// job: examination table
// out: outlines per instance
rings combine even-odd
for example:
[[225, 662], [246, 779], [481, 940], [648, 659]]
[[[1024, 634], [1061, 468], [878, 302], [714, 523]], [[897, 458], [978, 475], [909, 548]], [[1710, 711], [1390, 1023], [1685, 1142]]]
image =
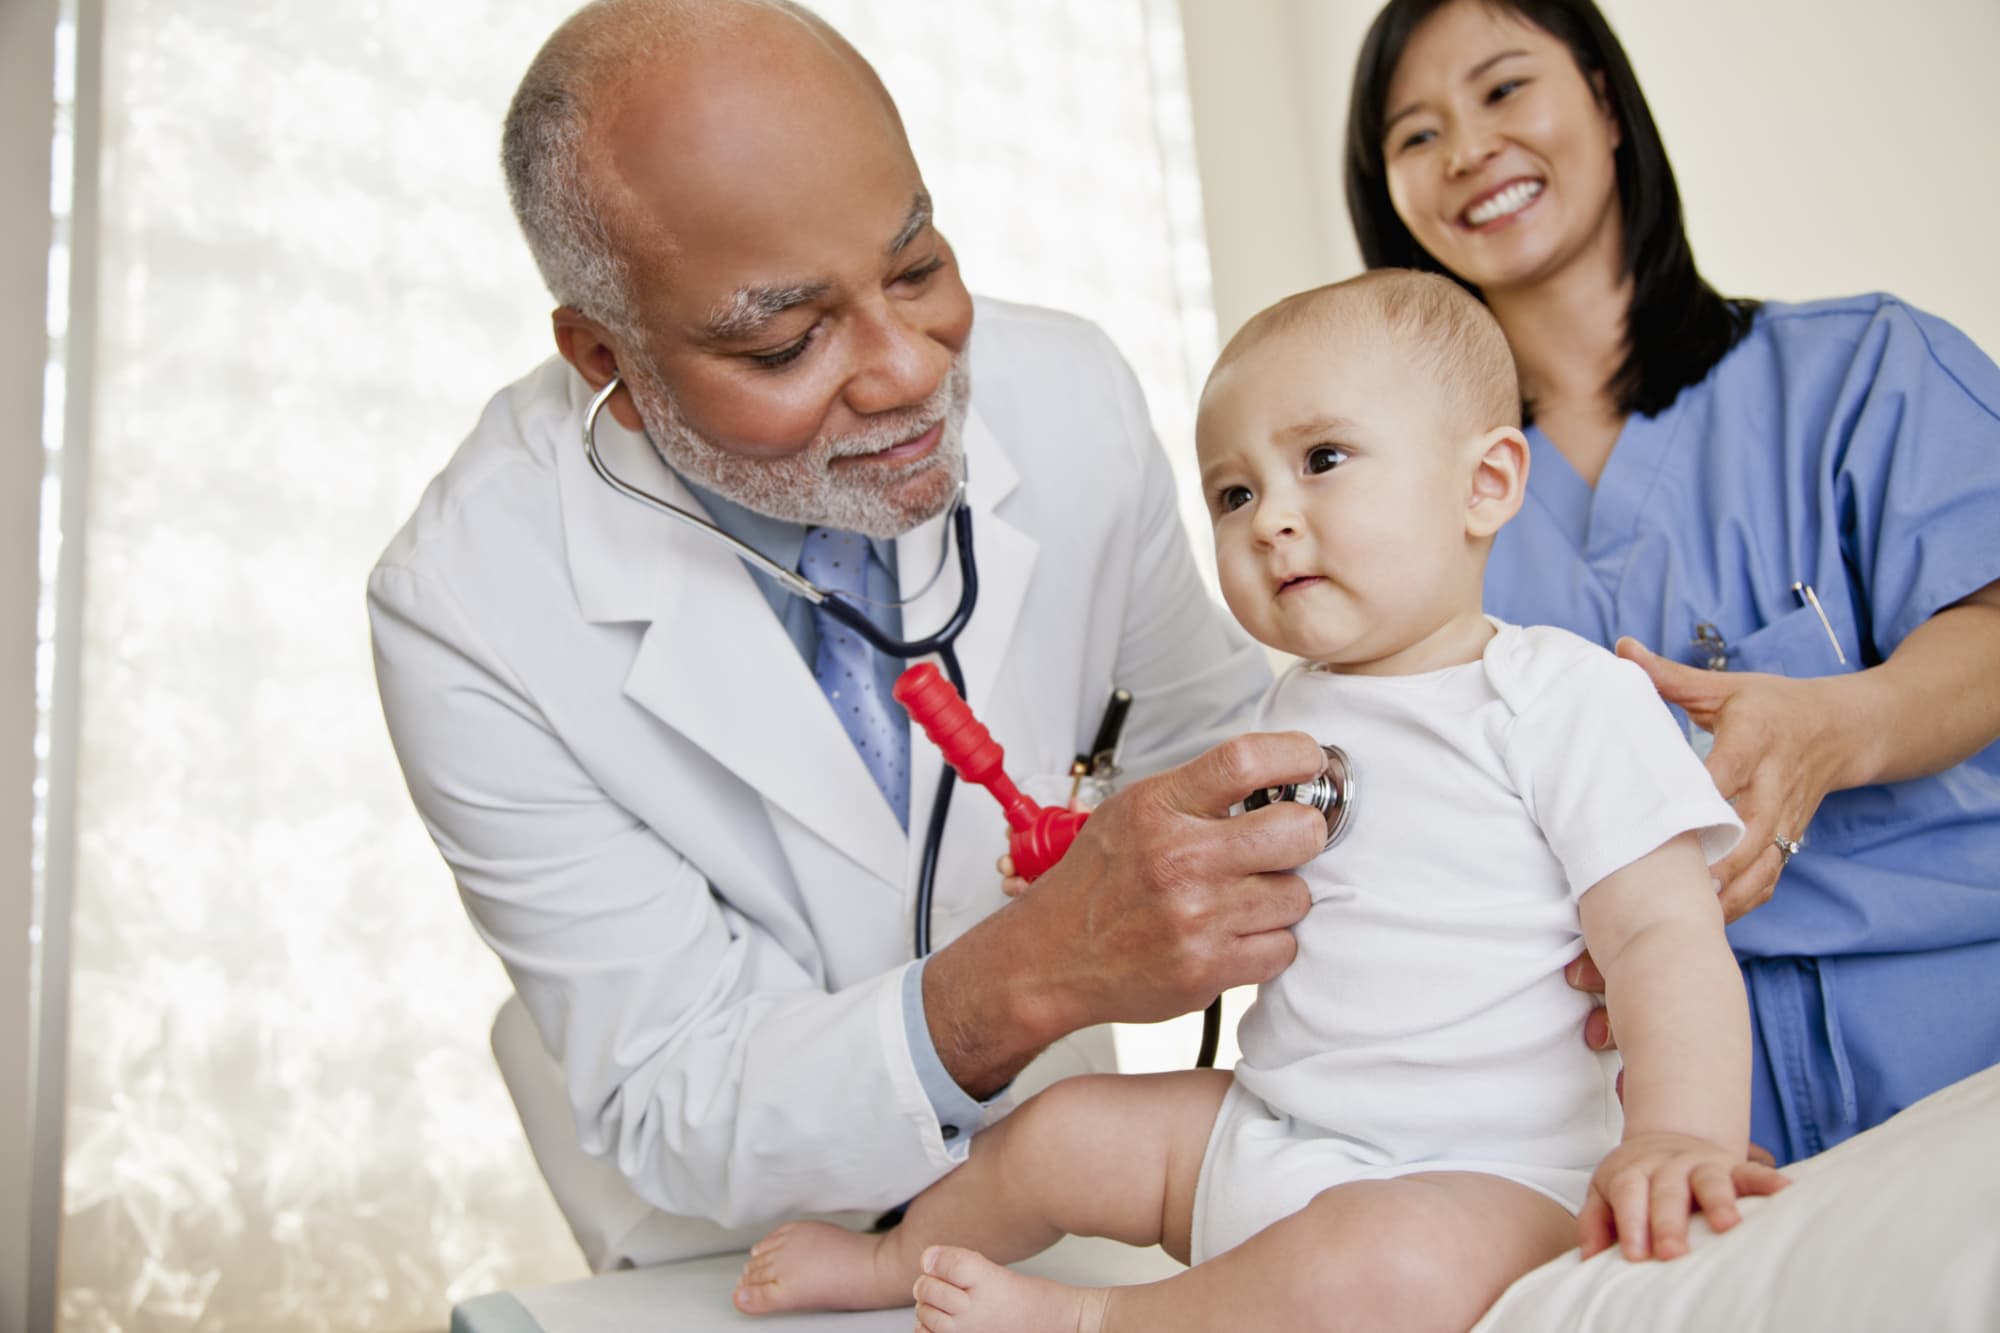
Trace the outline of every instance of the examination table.
[[[1627, 1263], [1613, 1251], [1581, 1263], [1573, 1251], [1525, 1275], [1504, 1294], [1473, 1333], [1692, 1333], [1711, 1330], [1925, 1330], [1929, 1333], [1993, 1333], [2000, 1328], [2000, 1065], [1934, 1094], [1864, 1135], [1787, 1169], [1795, 1184], [1774, 1198], [1745, 1200], [1740, 1228], [1718, 1238], [1696, 1219], [1690, 1255], [1669, 1263]], [[769, 1333], [906, 1333], [914, 1324], [909, 1308], [860, 1314], [744, 1317], [729, 1304], [741, 1254], [714, 1254], [706, 1258], [621, 1271], [565, 1284], [480, 1296], [455, 1308], [451, 1333], [680, 1333], [758, 1329]], [[1071, 1238], [1020, 1269], [1072, 1281], [1127, 1283], [1169, 1275], [1179, 1266], [1157, 1249], [1139, 1251], [1107, 1241]], [[1241, 1328], [1255, 1330], [1254, 1311], [1246, 1311]]]

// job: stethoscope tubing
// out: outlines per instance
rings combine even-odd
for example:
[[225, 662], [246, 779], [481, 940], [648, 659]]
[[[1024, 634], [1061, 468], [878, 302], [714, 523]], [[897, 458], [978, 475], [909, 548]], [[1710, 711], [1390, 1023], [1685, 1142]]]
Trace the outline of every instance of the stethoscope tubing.
[[587, 407], [582, 429], [582, 441], [588, 461], [598, 476], [615, 491], [641, 504], [672, 517], [728, 547], [737, 555], [777, 581], [791, 593], [819, 607], [829, 601], [829, 595], [794, 571], [773, 561], [754, 548], [738, 540], [702, 516], [628, 482], [613, 471], [602, 458], [596, 446], [595, 429], [599, 416], [611, 398], [623, 385], [622, 376], [614, 374], [596, 393]]
[[[963, 479], [954, 506], [952, 522], [961, 579], [960, 598], [952, 614], [936, 632], [917, 640], [889, 638], [860, 608], [820, 588], [717, 527], [707, 519], [622, 479], [603, 461], [596, 446], [595, 429], [599, 415], [623, 382], [616, 374], [592, 398], [583, 420], [582, 441], [590, 464], [600, 478], [620, 494], [702, 532], [777, 581], [782, 587], [828, 613], [879, 651], [900, 661], [936, 654], [961, 698], [967, 697], [966, 683], [955, 651], [955, 642], [965, 629], [976, 606], [979, 589], [971, 512], [965, 501]], [[913, 947], [916, 958], [928, 957], [932, 946], [931, 918], [942, 839], [957, 775], [948, 764], [942, 766], [927, 826], [913, 911]], [[1213, 1067], [1220, 1035], [1221, 1001], [1219, 996], [1205, 1011], [1197, 1067]]]
[[[615, 373], [594, 395], [583, 418], [582, 440], [587, 457], [595, 473], [616, 492], [701, 532], [849, 628], [883, 654], [903, 661], [936, 654], [960, 698], [966, 697], [966, 683], [954, 649], [976, 608], [979, 586], [973, 542], [973, 525], [962, 478], [951, 518], [961, 578], [960, 600], [940, 629], [918, 640], [892, 639], [860, 608], [822, 589], [696, 514], [619, 477], [599, 455], [594, 432], [600, 413], [623, 383]], [[949, 765], [942, 767], [927, 827], [914, 910], [914, 952], [919, 959], [931, 952], [931, 920], [936, 874], [956, 773]]]

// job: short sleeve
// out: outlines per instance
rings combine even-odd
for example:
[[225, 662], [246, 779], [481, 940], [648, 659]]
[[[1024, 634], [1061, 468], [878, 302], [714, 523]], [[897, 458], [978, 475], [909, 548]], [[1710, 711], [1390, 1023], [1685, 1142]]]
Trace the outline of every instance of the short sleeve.
[[1574, 897], [1685, 832], [1695, 832], [1710, 865], [1728, 853], [1740, 838], [1743, 826], [1717, 790], [1642, 669], [1591, 645], [1577, 643], [1581, 649], [1513, 719], [1506, 748], [1507, 763], [1535, 821], [1562, 866]]
[[2000, 403], [2000, 368], [1956, 327], [1889, 300], [1869, 322], [1834, 401], [1828, 429], [1835, 433], [1833, 499], [1841, 520], [1842, 555], [1856, 575], [1868, 610], [1874, 651], [1885, 660], [1924, 619], [2000, 578]]

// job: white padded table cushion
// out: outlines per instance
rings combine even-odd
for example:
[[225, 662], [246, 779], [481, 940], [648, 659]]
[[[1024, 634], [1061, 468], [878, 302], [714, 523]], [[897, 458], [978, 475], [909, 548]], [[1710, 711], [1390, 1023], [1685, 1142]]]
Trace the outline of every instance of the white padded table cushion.
[[[1696, 1219], [1690, 1255], [1669, 1263], [1627, 1263], [1614, 1251], [1582, 1263], [1573, 1251], [1524, 1276], [1507, 1291], [1473, 1333], [1703, 1333], [1718, 1329], [1925, 1329], [1929, 1333], [1989, 1333], [2000, 1328], [2000, 1066], [1934, 1094], [1873, 1131], [1788, 1170], [1795, 1184], [1776, 1198], [1747, 1200], [1739, 1229], [1719, 1238]], [[693, 1333], [756, 1329], [769, 1333], [904, 1333], [912, 1326], [908, 1308], [872, 1313], [746, 1318], [728, 1302], [742, 1256], [717, 1256], [472, 1300], [455, 1312], [454, 1333]], [[1158, 1249], [1136, 1250], [1107, 1241], [1072, 1238], [1019, 1268], [1072, 1282], [1125, 1283], [1155, 1280], [1180, 1268]]]
[[1689, 1255], [1669, 1263], [1629, 1263], [1612, 1251], [1582, 1263], [1573, 1251], [1523, 1276], [1496, 1303], [1473, 1333], [1660, 1333], [1737, 1328], [1767, 1330], [1922, 1329], [1929, 1333], [1989, 1333], [2000, 1328], [2000, 1065], [1937, 1092], [1863, 1135], [1787, 1169], [1793, 1186], [1772, 1198], [1745, 1200], [1740, 1227], [1719, 1237], [1696, 1218]]

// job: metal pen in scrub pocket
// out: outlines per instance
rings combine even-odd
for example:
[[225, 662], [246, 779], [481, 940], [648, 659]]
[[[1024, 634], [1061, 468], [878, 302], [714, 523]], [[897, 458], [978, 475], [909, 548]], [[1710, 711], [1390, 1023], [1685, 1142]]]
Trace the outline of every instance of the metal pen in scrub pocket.
[[1812, 585], [1796, 580], [1791, 586], [1802, 607], [1810, 606], [1820, 621], [1832, 646], [1839, 665], [1847, 666], [1847, 658]]

